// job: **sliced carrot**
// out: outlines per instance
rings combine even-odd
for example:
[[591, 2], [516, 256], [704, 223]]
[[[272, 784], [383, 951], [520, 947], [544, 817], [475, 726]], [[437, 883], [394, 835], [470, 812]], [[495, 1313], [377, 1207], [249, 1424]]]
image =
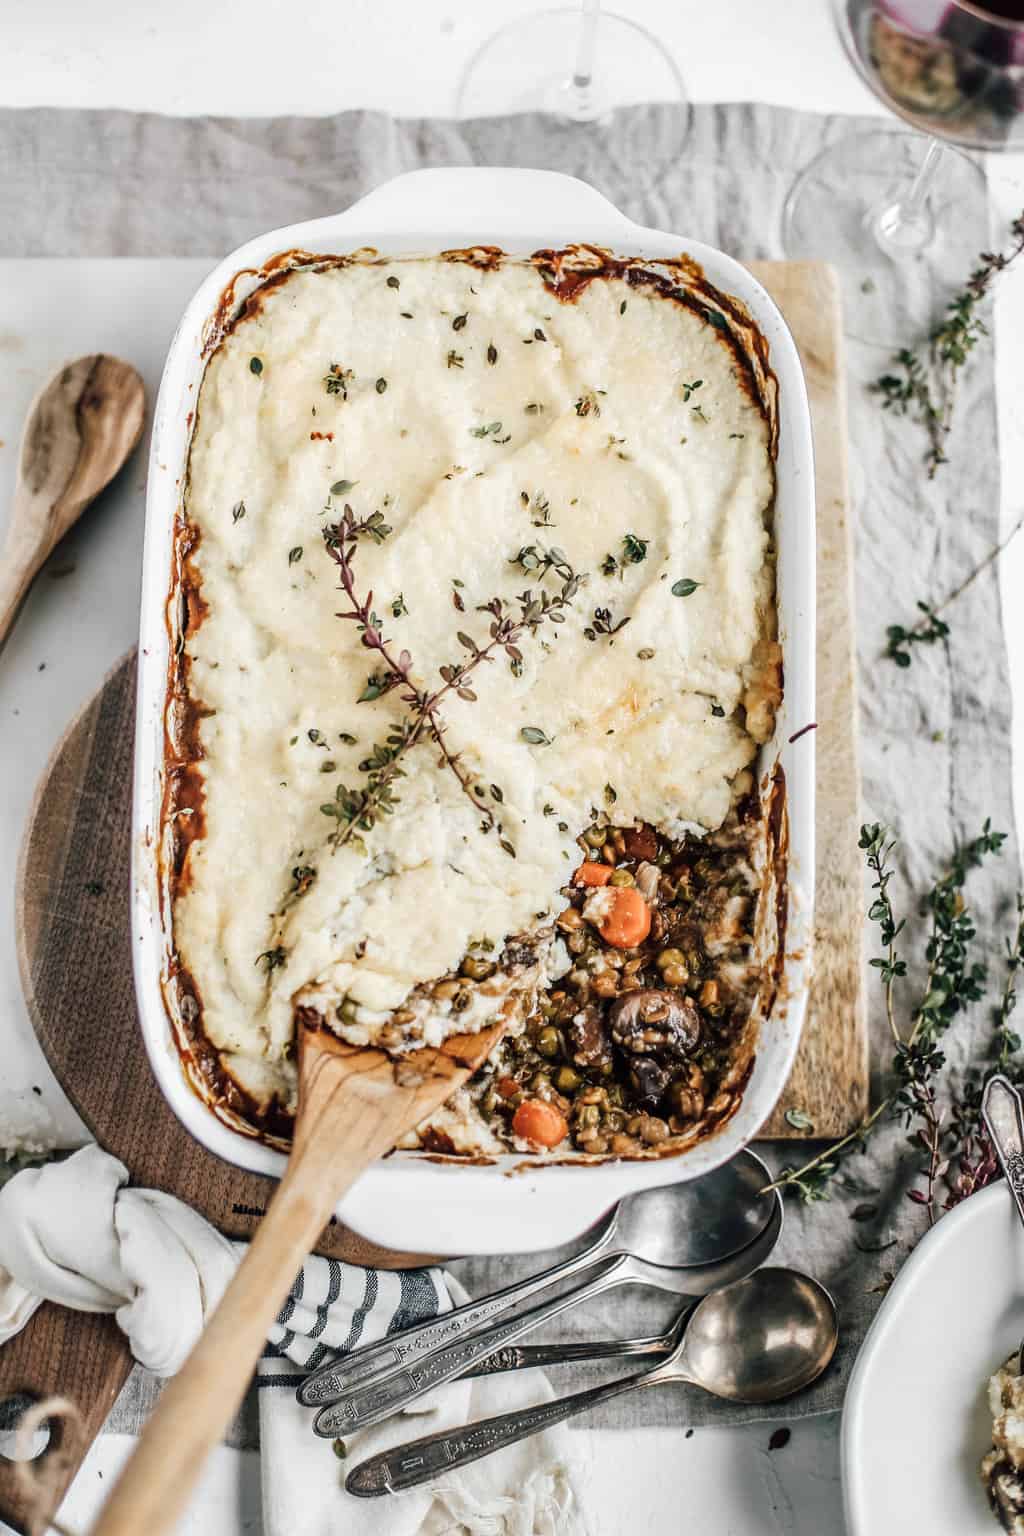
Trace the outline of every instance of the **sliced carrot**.
[[515, 1078], [508, 1076], [502, 1076], [495, 1085], [496, 1090], [501, 1097], [508, 1099], [516, 1095], [520, 1090], [520, 1085]]
[[581, 886], [600, 887], [606, 885], [610, 879], [613, 872], [611, 866], [603, 863], [585, 861], [575, 872], [573, 876], [573, 883]]
[[651, 909], [636, 887], [623, 886], [612, 888], [614, 902], [599, 929], [602, 938], [611, 946], [626, 949], [639, 945], [647, 938], [651, 927]]
[[517, 1107], [512, 1122], [512, 1130], [515, 1135], [543, 1147], [555, 1147], [568, 1135], [568, 1126], [564, 1117], [554, 1105], [540, 1100], [526, 1100]]

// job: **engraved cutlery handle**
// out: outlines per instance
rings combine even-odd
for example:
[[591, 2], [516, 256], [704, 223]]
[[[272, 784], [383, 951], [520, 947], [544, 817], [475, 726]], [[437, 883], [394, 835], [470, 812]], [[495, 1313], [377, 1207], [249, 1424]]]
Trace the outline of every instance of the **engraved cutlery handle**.
[[512, 1310], [516, 1304], [585, 1269], [599, 1259], [608, 1239], [604, 1238], [584, 1252], [477, 1302], [469, 1302], [446, 1313], [410, 1327], [387, 1339], [363, 1346], [344, 1357], [324, 1365], [305, 1378], [296, 1392], [299, 1402], [310, 1407], [326, 1406], [337, 1402], [359, 1384], [389, 1375], [400, 1369], [409, 1369], [434, 1351], [465, 1336], [481, 1326]]
[[583, 1361], [652, 1357], [659, 1360], [669, 1355], [672, 1345], [668, 1336], [661, 1335], [641, 1339], [507, 1346], [499, 1349], [465, 1371], [462, 1376], [468, 1378]]
[[355, 1467], [346, 1481], [347, 1492], [366, 1498], [406, 1490], [525, 1438], [644, 1383], [647, 1371], [540, 1405], [487, 1419], [475, 1424], [431, 1435], [377, 1454]]
[[982, 1116], [1023, 1224], [1024, 1222], [1024, 1116], [1019, 1095], [1008, 1079], [1000, 1073], [990, 1079], [985, 1088], [982, 1100]]
[[344, 1437], [399, 1412], [427, 1392], [465, 1373], [472, 1365], [586, 1297], [628, 1278], [630, 1260], [620, 1254], [566, 1293], [439, 1350], [409, 1367], [358, 1387], [318, 1413], [313, 1425], [315, 1433], [326, 1438]]

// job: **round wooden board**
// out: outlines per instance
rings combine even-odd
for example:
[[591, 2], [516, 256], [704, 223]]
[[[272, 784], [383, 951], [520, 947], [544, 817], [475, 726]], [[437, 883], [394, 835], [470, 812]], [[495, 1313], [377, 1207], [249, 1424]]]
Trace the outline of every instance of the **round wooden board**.
[[[29, 812], [16, 881], [16, 937], [24, 992], [39, 1041], [59, 1082], [99, 1144], [126, 1163], [133, 1184], [162, 1189], [185, 1200], [230, 1237], [248, 1238], [266, 1206], [273, 1183], [217, 1159], [190, 1136], [166, 1104], [153, 1077], [139, 1031], [132, 974], [129, 892], [131, 799], [135, 695], [135, 653], [122, 659], [66, 732], [52, 756]], [[77, 1312], [44, 1304], [0, 1353], [0, 1425], [7, 1400], [65, 1395], [77, 1401], [85, 1432], [63, 1480], [66, 1489], [134, 1364], [126, 1340], [111, 1316]], [[316, 1250], [357, 1263], [391, 1268], [423, 1264], [427, 1258], [380, 1249], [332, 1220], [321, 1236]], [[0, 1455], [0, 1518], [22, 1531], [30, 1516], [15, 1482], [13, 1464]]]
[[[131, 796], [135, 695], [135, 659], [133, 653], [120, 662], [71, 725], [54, 752], [29, 813], [17, 876], [16, 899], [17, 940], [23, 988], [38, 1038], [58, 1081], [100, 1145], [126, 1163], [135, 1184], [163, 1189], [184, 1199], [232, 1238], [249, 1238], [270, 1194], [272, 1181], [219, 1160], [191, 1137], [166, 1104], [153, 1077], [139, 1031], [132, 973], [129, 896]], [[394, 1268], [424, 1259], [381, 1249], [332, 1221], [317, 1250], [360, 1263]]]

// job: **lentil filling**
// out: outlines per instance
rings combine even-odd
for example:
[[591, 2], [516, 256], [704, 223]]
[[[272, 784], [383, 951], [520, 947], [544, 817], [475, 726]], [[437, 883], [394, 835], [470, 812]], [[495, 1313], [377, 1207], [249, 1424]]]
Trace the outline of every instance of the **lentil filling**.
[[[729, 1116], [738, 1103], [748, 1064], [742, 1051], [761, 973], [751, 957], [757, 903], [756, 812], [739, 810], [715, 834], [674, 840], [647, 826], [594, 825], [579, 839], [583, 861], [563, 893], [568, 902], [555, 923], [572, 963], [557, 983], [536, 992], [521, 1025], [505, 1037], [467, 1091], [472, 1106], [498, 1140], [525, 1151], [560, 1149], [598, 1155], [638, 1155], [680, 1136], [690, 1137]], [[461, 985], [483, 982], [498, 967], [474, 955], [463, 961]], [[445, 1130], [428, 1124], [419, 1131], [418, 1143], [437, 1152], [456, 1150]], [[631, 933], [616, 926], [617, 909], [627, 893], [629, 905], [648, 914]]]

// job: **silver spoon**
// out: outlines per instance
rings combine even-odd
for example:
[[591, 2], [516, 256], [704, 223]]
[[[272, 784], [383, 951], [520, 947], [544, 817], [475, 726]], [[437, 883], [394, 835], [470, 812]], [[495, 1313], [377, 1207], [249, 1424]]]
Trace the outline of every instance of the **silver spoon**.
[[589, 1341], [540, 1345], [514, 1345], [497, 1350], [463, 1372], [463, 1379], [570, 1363], [623, 1359], [646, 1358], [660, 1360], [672, 1353], [681, 1338], [687, 1320], [693, 1309], [687, 1305], [671, 1328], [662, 1334], [633, 1339]]
[[371, 1457], [354, 1468], [346, 1480], [347, 1491], [363, 1498], [403, 1491], [473, 1461], [630, 1390], [676, 1382], [693, 1384], [716, 1396], [735, 1403], [762, 1404], [784, 1399], [814, 1381], [830, 1363], [838, 1341], [838, 1323], [833, 1299], [817, 1282], [790, 1269], [767, 1268], [708, 1296], [694, 1309], [680, 1344], [669, 1358], [646, 1371], [550, 1402], [422, 1438]]
[[776, 1201], [762, 1192], [772, 1179], [761, 1159], [746, 1149], [724, 1166], [698, 1180], [645, 1190], [624, 1197], [605, 1217], [587, 1248], [573, 1257], [523, 1281], [410, 1328], [385, 1340], [364, 1346], [339, 1360], [329, 1362], [305, 1378], [297, 1392], [298, 1401], [308, 1407], [336, 1403], [355, 1385], [416, 1364], [441, 1345], [452, 1342], [534, 1296], [589, 1267], [600, 1257], [632, 1253], [652, 1264], [686, 1268], [716, 1263], [747, 1247], [773, 1220]]
[[[1024, 1116], [1020, 1096], [1011, 1082], [1003, 1074], [995, 1074], [989, 1080], [983, 1092], [981, 1109], [982, 1117], [1022, 1223], [1024, 1225]], [[1022, 1339], [1018, 1354], [1018, 1375], [1024, 1375], [1024, 1339]]]
[[588, 1297], [625, 1283], [637, 1283], [696, 1299], [750, 1274], [768, 1258], [778, 1239], [782, 1223], [782, 1199], [775, 1193], [776, 1210], [773, 1219], [750, 1245], [717, 1264], [685, 1268], [670, 1268], [651, 1264], [628, 1253], [600, 1260], [577, 1286], [522, 1313], [437, 1349], [411, 1369], [400, 1369], [356, 1386], [336, 1403], [320, 1410], [313, 1422], [314, 1433], [327, 1438], [347, 1435], [376, 1423], [400, 1411], [432, 1389], [465, 1373], [479, 1360]]

